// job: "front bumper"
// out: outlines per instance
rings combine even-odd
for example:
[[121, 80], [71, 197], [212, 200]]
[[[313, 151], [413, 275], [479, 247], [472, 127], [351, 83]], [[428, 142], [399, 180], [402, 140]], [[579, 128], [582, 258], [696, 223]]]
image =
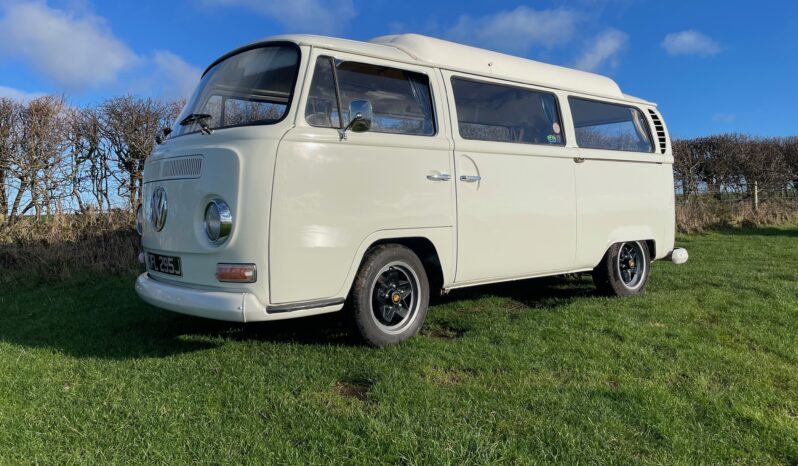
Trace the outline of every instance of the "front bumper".
[[142, 273], [136, 280], [135, 289], [140, 298], [150, 304], [165, 309], [188, 315], [220, 320], [238, 322], [251, 322], [288, 319], [338, 311], [342, 308], [343, 304], [321, 304], [317, 307], [313, 306], [297, 306], [289, 310], [284, 306], [271, 308], [274, 312], [269, 312], [269, 308], [262, 303], [255, 295], [245, 292], [236, 292], [212, 290], [176, 285], [154, 279], [147, 273]]
[[139, 297], [148, 303], [158, 307], [184, 314], [220, 320], [239, 322], [246, 322], [268, 320], [265, 306], [251, 293], [241, 292], [213, 291], [169, 284], [152, 278], [148, 273], [142, 273], [136, 281], [135, 288]]

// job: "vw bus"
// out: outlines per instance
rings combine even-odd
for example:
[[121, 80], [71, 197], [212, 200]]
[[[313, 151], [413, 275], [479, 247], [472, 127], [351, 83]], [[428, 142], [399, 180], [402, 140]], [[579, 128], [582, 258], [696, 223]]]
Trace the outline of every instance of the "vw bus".
[[210, 64], [176, 124], [146, 162], [144, 173], [144, 201], [136, 217], [146, 269], [135, 282], [139, 297], [155, 306], [191, 315], [240, 322], [286, 319], [345, 310], [366, 342], [376, 346], [393, 345], [417, 333], [425, 318], [431, 294], [476, 285], [570, 273], [591, 272], [598, 290], [620, 296], [638, 295], [646, 289], [652, 260], [670, 258], [676, 263], [687, 261], [686, 251], [674, 248], [674, 198], [671, 144], [663, 119], [653, 103], [624, 94], [613, 80], [602, 76], [412, 34], [379, 37], [367, 42], [306, 35], [273, 36], [230, 52]]

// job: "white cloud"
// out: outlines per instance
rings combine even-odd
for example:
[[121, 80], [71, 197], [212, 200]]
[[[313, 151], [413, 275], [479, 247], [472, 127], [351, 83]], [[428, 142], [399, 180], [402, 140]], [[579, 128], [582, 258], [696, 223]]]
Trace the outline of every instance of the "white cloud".
[[475, 18], [465, 15], [461, 16], [458, 21], [445, 35], [450, 39], [491, 49], [512, 53], [524, 53], [537, 46], [548, 48], [566, 43], [572, 39], [579, 16], [570, 10], [560, 9], [537, 10], [524, 6], [519, 6], [513, 10], [503, 11], [490, 15]]
[[329, 34], [337, 32], [345, 28], [346, 24], [357, 14], [352, 0], [201, 0], [205, 6], [216, 7], [242, 7], [273, 18], [282, 24], [292, 32], [303, 32], [323, 34]]
[[28, 3], [10, 2], [0, 2], [3, 14], [0, 20], [0, 53], [20, 58], [59, 86], [67, 90], [76, 90], [115, 82], [119, 73], [138, 63], [140, 59], [128, 47], [114, 36], [103, 19], [87, 13], [77, 16], [66, 11], [50, 8], [46, 3], [37, 1]]
[[202, 74], [202, 70], [188, 63], [180, 57], [173, 53], [168, 51], [156, 51], [152, 59], [155, 66], [155, 71], [154, 76], [156, 81], [162, 83], [162, 87], [161, 92], [164, 96], [176, 98], [189, 98], [197, 84]]
[[200, 79], [202, 71], [197, 67], [187, 62], [181, 57], [169, 51], [159, 50], [144, 59], [143, 64], [136, 72], [126, 76], [125, 85], [119, 90], [121, 92], [167, 99], [186, 99], [190, 97]]
[[38, 92], [30, 92], [24, 91], [9, 87], [4, 86], [0, 86], [0, 98], [9, 98], [9, 99], [21, 102], [26, 102], [37, 98], [46, 95], [46, 94]]
[[628, 35], [621, 31], [613, 29], [610, 29], [600, 34], [582, 55], [578, 57], [574, 65], [576, 68], [588, 71], [596, 71], [607, 63], [613, 67], [617, 66], [619, 60], [618, 56], [624, 49], [628, 42]]
[[679, 32], [667, 34], [661, 44], [661, 45], [670, 56], [683, 55], [711, 56], [720, 52], [721, 48], [720, 44], [711, 38], [700, 32], [695, 30], [687, 30]]

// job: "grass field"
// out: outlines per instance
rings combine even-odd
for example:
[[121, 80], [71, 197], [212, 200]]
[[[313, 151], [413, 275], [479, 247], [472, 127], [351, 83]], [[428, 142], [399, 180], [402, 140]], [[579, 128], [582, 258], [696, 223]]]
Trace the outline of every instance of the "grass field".
[[655, 263], [647, 295], [625, 300], [595, 297], [588, 279], [563, 277], [457, 291], [432, 307], [423, 334], [398, 347], [377, 350], [353, 344], [331, 317], [247, 326], [196, 319], [150, 308], [135, 297], [131, 277], [87, 276], [60, 284], [25, 286], [0, 290], [0, 463], [207, 463], [240, 462], [373, 464], [384, 463], [504, 463], [695, 464], [701, 463], [798, 464], [798, 229], [760, 229], [680, 237], [678, 244], [688, 248], [692, 258], [686, 266]]

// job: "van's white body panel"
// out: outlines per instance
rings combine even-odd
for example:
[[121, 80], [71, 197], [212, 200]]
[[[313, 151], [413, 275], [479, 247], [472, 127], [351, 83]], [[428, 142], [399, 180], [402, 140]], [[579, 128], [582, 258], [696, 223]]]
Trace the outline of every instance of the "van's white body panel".
[[[645, 239], [653, 245], [652, 258], [666, 258], [674, 248], [674, 203], [671, 144], [647, 154], [577, 148], [567, 97], [578, 96], [639, 107], [653, 129], [649, 113], [656, 105], [627, 95], [610, 78], [414, 35], [384, 36], [370, 43], [296, 34], [263, 40], [291, 42], [300, 46], [301, 58], [293, 101], [284, 120], [272, 125], [225, 128], [208, 135], [197, 133], [170, 139], [156, 148], [145, 169], [144, 207], [157, 186], [168, 192], [169, 212], [163, 232], [145, 226], [142, 241], [144, 251], [180, 257], [184, 267], [181, 278], [150, 271], [140, 276], [135, 289], [147, 302], [182, 313], [233, 321], [273, 320], [340, 310], [366, 251], [377, 242], [420, 237], [434, 246], [445, 289], [531, 277], [592, 270], [613, 242]], [[398, 68], [424, 74], [429, 77], [437, 129], [434, 136], [352, 132], [342, 141], [336, 129], [314, 127], [305, 122], [304, 111], [315, 61], [319, 55]], [[559, 101], [565, 146], [504, 143], [462, 139], [458, 134], [456, 108], [449, 81], [453, 75], [553, 92]], [[202, 226], [205, 205], [216, 197], [229, 203], [235, 223], [229, 240], [217, 247], [209, 243]], [[202, 156], [202, 176], [188, 179], [170, 179], [157, 174], [160, 162], [186, 156]], [[257, 282], [248, 284], [221, 283], [215, 277], [216, 263], [255, 263], [258, 273]], [[451, 174], [449, 181], [431, 181], [427, 175]], [[481, 176], [479, 182], [460, 182], [460, 176]]]

